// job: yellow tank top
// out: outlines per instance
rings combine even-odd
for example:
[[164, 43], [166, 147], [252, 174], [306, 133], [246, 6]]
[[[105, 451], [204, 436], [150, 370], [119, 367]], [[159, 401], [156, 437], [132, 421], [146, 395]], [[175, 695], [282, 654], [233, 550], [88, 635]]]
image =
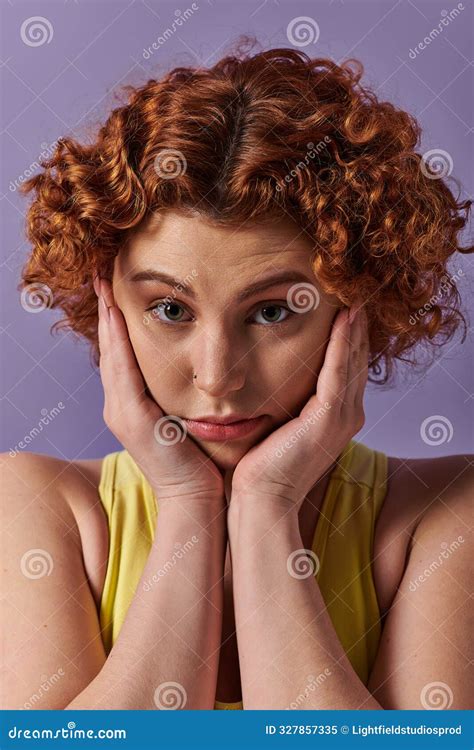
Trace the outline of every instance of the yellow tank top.
[[[343, 450], [330, 476], [315, 530], [312, 548], [319, 561], [315, 575], [336, 633], [354, 669], [363, 683], [367, 683], [376, 654], [381, 633], [380, 613], [372, 573], [374, 526], [387, 490], [387, 456], [352, 439]], [[123, 450], [108, 454], [103, 459], [99, 488], [99, 494], [108, 519], [109, 537], [109, 557], [100, 608], [100, 625], [105, 651], [109, 653], [118, 635], [147, 561], [153, 539], [158, 510], [154, 494], [149, 484], [127, 451]], [[216, 701], [214, 709], [243, 709], [242, 702], [228, 703]]]

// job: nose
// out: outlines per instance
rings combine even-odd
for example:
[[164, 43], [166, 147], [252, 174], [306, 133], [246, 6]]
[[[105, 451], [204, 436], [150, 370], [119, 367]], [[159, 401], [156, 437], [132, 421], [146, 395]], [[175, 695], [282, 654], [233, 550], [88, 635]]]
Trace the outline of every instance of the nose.
[[[194, 342], [193, 354], [191, 361], [192, 370], [191, 379], [195, 386], [200, 391], [216, 398], [222, 398], [233, 392], [241, 389], [245, 383], [246, 355], [240, 351], [235, 338], [222, 330], [213, 328], [213, 331], [201, 329]], [[197, 378], [192, 378], [195, 373]]]

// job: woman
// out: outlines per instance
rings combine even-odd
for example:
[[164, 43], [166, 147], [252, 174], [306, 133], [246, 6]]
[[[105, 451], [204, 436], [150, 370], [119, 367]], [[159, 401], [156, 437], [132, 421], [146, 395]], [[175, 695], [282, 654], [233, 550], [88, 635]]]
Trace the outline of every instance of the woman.
[[[69, 462], [29, 453], [4, 461], [6, 556], [6, 707], [128, 709], [210, 708], [394, 709], [469, 708], [468, 533], [473, 482], [472, 454], [432, 459], [401, 459], [370, 449], [353, 439], [364, 423], [363, 397], [369, 373], [387, 383], [395, 363], [419, 341], [449, 340], [463, 318], [454, 281], [438, 296], [450, 255], [462, 249], [457, 238], [471, 202], [459, 203], [414, 150], [420, 130], [415, 120], [360, 86], [361, 66], [308, 58], [304, 53], [283, 49], [226, 58], [208, 70], [178, 68], [129, 92], [128, 102], [112, 111], [92, 145], [64, 138], [49, 162], [24, 187], [37, 193], [29, 210], [28, 231], [34, 249], [23, 271], [22, 290], [47, 289], [69, 328], [90, 341], [104, 386], [104, 421], [124, 447], [102, 458]], [[430, 300], [429, 314], [415, 315]], [[47, 677], [50, 685], [33, 701]]]

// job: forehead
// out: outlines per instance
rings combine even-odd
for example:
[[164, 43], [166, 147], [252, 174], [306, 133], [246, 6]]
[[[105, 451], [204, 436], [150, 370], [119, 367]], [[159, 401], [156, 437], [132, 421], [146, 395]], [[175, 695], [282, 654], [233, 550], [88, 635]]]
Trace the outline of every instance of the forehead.
[[294, 222], [286, 217], [262, 221], [254, 221], [239, 225], [218, 225], [199, 215], [187, 215], [174, 210], [168, 210], [157, 215], [134, 231], [120, 255], [120, 263], [125, 276], [139, 268], [154, 266], [171, 273], [185, 275], [196, 269], [196, 284], [208, 277], [220, 278], [224, 275], [253, 274], [284, 268], [304, 270], [312, 275], [311, 264], [312, 244], [308, 235]]

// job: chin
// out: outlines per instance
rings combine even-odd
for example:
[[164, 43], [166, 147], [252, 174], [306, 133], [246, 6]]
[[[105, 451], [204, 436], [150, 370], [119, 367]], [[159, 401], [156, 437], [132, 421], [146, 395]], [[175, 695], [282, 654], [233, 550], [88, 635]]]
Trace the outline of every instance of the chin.
[[196, 441], [201, 449], [215, 464], [221, 471], [225, 471], [234, 469], [243, 457], [258, 440], [244, 442], [243, 440], [237, 441], [228, 441], [227, 443], [208, 441]]

